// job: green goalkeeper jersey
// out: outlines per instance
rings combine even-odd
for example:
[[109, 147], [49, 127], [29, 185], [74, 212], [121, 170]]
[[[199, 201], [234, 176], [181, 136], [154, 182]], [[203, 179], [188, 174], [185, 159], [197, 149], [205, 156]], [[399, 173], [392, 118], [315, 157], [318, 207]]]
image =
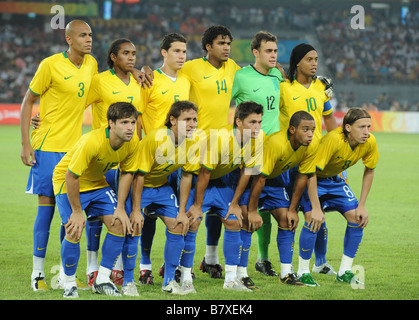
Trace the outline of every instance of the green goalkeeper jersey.
[[266, 135], [276, 132], [280, 130], [279, 119], [280, 86], [280, 84], [283, 80], [281, 72], [276, 68], [272, 68], [267, 75], [260, 73], [251, 65], [249, 65], [236, 72], [233, 84], [232, 96], [237, 106], [240, 102], [247, 101], [253, 101], [260, 104], [264, 107], [262, 122], [262, 129]]

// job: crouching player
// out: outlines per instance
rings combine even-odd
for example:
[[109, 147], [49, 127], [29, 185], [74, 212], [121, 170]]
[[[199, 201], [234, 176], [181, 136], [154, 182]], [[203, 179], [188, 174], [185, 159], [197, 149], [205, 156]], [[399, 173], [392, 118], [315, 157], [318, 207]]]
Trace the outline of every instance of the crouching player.
[[[68, 298], [77, 298], [76, 272], [80, 254], [80, 239], [87, 220], [82, 213], [84, 209], [88, 219], [100, 219], [106, 226], [108, 230], [102, 249], [102, 258], [99, 269], [98, 275], [93, 285], [93, 292], [113, 296], [119, 296], [120, 292], [110, 280], [110, 276], [114, 263], [121, 252], [125, 239], [126, 234], [140, 235], [143, 219], [140, 210], [132, 211], [129, 218], [125, 208], [125, 202], [128, 196], [134, 173], [137, 168], [139, 138], [134, 134], [138, 112], [130, 103], [119, 102], [111, 105], [108, 110], [107, 115], [109, 127], [98, 129], [84, 135], [78, 142], [63, 158], [55, 168], [53, 175], [53, 184], [58, 208], [66, 234], [61, 247], [62, 262], [65, 276], [63, 297]], [[116, 164], [120, 164], [121, 172], [117, 200], [115, 194], [105, 180], [105, 173]]]
[[[367, 197], [373, 182], [374, 172], [379, 156], [375, 137], [370, 133], [371, 123], [371, 118], [367, 111], [360, 108], [351, 108], [344, 117], [342, 127], [337, 128], [324, 136], [321, 140], [315, 161], [317, 168], [317, 178], [318, 200], [325, 211], [339, 211], [347, 221], [347, 226], [344, 238], [343, 254], [339, 271], [335, 279], [341, 282], [358, 282], [351, 270], [352, 264], [363, 236], [363, 229], [368, 225], [368, 212], [365, 207]], [[303, 278], [311, 277], [309, 271], [309, 263], [316, 240], [316, 231], [307, 228], [307, 223], [312, 215], [311, 206], [314, 202], [304, 194], [301, 201], [305, 215], [306, 222], [300, 235], [299, 264], [298, 275]], [[359, 202], [345, 180], [340, 177], [339, 173], [354, 165], [361, 158], [365, 166]], [[313, 285], [317, 285], [313, 280]]]

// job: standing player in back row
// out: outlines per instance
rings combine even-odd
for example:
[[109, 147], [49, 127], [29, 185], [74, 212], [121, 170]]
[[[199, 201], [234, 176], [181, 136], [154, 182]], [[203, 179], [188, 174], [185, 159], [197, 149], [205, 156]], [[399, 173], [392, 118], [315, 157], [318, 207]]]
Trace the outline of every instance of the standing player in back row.
[[[186, 62], [180, 72], [185, 75], [189, 79], [191, 86], [189, 99], [198, 106], [198, 129], [206, 130], [208, 135], [210, 129], [219, 129], [228, 125], [228, 120], [231, 97], [231, 92], [236, 71], [240, 69], [236, 62], [229, 58], [230, 48], [233, 38], [229, 29], [223, 26], [217, 25], [208, 28], [204, 33], [202, 39], [202, 48], [206, 54], [206, 56]], [[205, 220], [207, 231], [207, 242], [206, 253], [201, 265], [201, 270], [210, 273], [211, 277], [222, 278], [221, 265], [219, 264], [217, 250], [222, 226], [221, 222], [216, 214], [207, 214]]]
[[[52, 183], [52, 175], [54, 167], [73, 146], [82, 135], [82, 124], [86, 101], [92, 78], [97, 72], [97, 62], [90, 54], [92, 46], [92, 32], [90, 27], [86, 22], [79, 20], [74, 20], [67, 24], [65, 31], [66, 40], [69, 46], [68, 50], [51, 56], [42, 61], [31, 83], [22, 103], [21, 112], [21, 129], [22, 145], [21, 158], [24, 165], [31, 166], [26, 193], [38, 195], [38, 211], [33, 230], [33, 269], [31, 277], [31, 286], [34, 291], [49, 289], [44, 281], [45, 277], [44, 266], [51, 222], [55, 209], [55, 200]], [[40, 118], [43, 123], [41, 127], [33, 131], [29, 141], [29, 128], [33, 105], [40, 96]]]

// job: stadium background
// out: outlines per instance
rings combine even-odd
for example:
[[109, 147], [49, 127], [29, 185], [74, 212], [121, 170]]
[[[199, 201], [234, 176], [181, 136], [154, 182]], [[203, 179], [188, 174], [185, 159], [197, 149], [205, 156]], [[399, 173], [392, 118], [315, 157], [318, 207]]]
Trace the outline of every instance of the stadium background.
[[[284, 0], [280, 1], [266, 0], [256, 2], [249, 0], [185, 0], [181, 1], [163, 0], [105, 0], [97, 1], [84, 0], [40, 1], [0, 1], [0, 124], [19, 124], [20, 104], [40, 61], [51, 54], [66, 50], [64, 30], [51, 28], [51, 20], [55, 14], [50, 12], [53, 5], [61, 5], [65, 10], [65, 24], [75, 18], [85, 19], [91, 26], [94, 36], [92, 53], [98, 61], [99, 71], [107, 70], [106, 53], [111, 40], [122, 37], [128, 38], [136, 44], [138, 51], [137, 68], [147, 64], [153, 68], [161, 67], [162, 59], [159, 50], [159, 43], [162, 36], [169, 32], [179, 32], [188, 37], [188, 60], [203, 56], [200, 42], [203, 31], [212, 24], [223, 24], [231, 30], [234, 38], [230, 55], [239, 65], [244, 66], [254, 61], [250, 48], [250, 39], [259, 30], [270, 31], [278, 37], [278, 61], [287, 69], [290, 52], [295, 45], [301, 42], [307, 42], [313, 45], [319, 53], [318, 74], [329, 76], [334, 80], [335, 96], [332, 101], [339, 122], [347, 108], [358, 106], [369, 110], [373, 116], [373, 131], [396, 132], [419, 132], [419, 54], [419, 5], [418, 1], [400, 0], [355, 1], [343, 0]], [[365, 29], [352, 29], [351, 22], [355, 15], [350, 9], [355, 5], [362, 5], [365, 11]], [[86, 111], [85, 124], [90, 124], [90, 110]]]

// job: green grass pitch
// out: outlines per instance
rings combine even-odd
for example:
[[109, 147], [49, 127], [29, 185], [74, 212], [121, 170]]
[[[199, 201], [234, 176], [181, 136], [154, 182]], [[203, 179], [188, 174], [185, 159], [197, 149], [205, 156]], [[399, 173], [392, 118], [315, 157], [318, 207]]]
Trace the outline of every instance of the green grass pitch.
[[[297, 288], [279, 284], [277, 279], [263, 276], [254, 271], [254, 264], [257, 254], [256, 235], [253, 235], [248, 272], [261, 291], [249, 293], [230, 292], [222, 290], [223, 280], [210, 279], [208, 275], [200, 272], [199, 265], [205, 250], [205, 227], [203, 223], [197, 236], [197, 249], [194, 266], [196, 277], [194, 284], [198, 294], [181, 297], [169, 296], [161, 292], [162, 279], [158, 277], [158, 270], [163, 262], [163, 250], [165, 241], [163, 223], [159, 221], [152, 251], [153, 270], [155, 278], [155, 286], [139, 286], [140, 298], [122, 297], [114, 300], [176, 300], [171, 303], [181, 300], [211, 300], [215, 301], [238, 300], [245, 302], [249, 300], [415, 300], [419, 298], [419, 234], [416, 229], [419, 225], [418, 198], [418, 186], [419, 174], [417, 167], [419, 156], [419, 134], [408, 134], [376, 133], [380, 156], [372, 189], [367, 202], [370, 220], [354, 264], [365, 283], [364, 287], [357, 289], [335, 281], [333, 277], [316, 274], [315, 278], [321, 286], [313, 288]], [[20, 129], [16, 126], [0, 126], [1, 163], [0, 198], [0, 300], [62, 300], [62, 290], [51, 290], [45, 293], [35, 293], [30, 288], [30, 276], [32, 269], [32, 230], [36, 212], [37, 196], [26, 195], [25, 190], [29, 168], [22, 164], [20, 158]], [[328, 261], [338, 271], [342, 254], [343, 238], [346, 225], [344, 218], [336, 211], [325, 215], [329, 230]], [[57, 210], [52, 224], [45, 269], [47, 282], [50, 287], [57, 275], [60, 258], [59, 230], [60, 220]], [[349, 183], [356, 195], [360, 194], [363, 166], [361, 162], [348, 170]], [[276, 271], [280, 271], [279, 256], [276, 244], [276, 223], [273, 222], [270, 256]], [[85, 249], [85, 235], [83, 235], [81, 246], [81, 256], [77, 274], [80, 279], [85, 281], [86, 258]], [[89, 291], [79, 291], [80, 300], [107, 300], [108, 298], [93, 294]], [[295, 236], [294, 269], [298, 269], [298, 241], [303, 219], [300, 214], [300, 224]], [[220, 262], [224, 264], [221, 245], [219, 249]], [[138, 266], [134, 277], [138, 280]]]

